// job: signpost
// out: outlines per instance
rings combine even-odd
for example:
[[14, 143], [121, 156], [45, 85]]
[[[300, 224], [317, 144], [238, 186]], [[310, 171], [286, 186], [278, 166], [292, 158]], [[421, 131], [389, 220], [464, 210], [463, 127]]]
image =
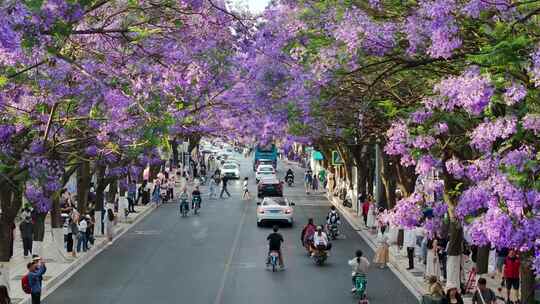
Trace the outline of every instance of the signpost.
[[343, 160], [340, 155], [338, 151], [334, 150], [332, 152], [332, 165], [335, 166], [342, 165], [344, 164]]

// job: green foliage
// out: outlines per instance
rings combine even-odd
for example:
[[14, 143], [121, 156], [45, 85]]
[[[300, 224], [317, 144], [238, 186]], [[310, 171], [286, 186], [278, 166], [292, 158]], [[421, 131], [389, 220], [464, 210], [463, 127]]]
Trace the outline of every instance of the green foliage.
[[387, 99], [376, 102], [377, 107], [382, 110], [383, 113], [385, 117], [389, 119], [393, 119], [397, 117], [402, 112], [398, 108], [393, 100]]
[[29, 10], [36, 13], [40, 11], [43, 3], [43, 0], [25, 0], [23, 1], [26, 6], [27, 6]]
[[0, 75], [0, 88], [4, 87], [8, 82], [8, 78], [3, 75]]

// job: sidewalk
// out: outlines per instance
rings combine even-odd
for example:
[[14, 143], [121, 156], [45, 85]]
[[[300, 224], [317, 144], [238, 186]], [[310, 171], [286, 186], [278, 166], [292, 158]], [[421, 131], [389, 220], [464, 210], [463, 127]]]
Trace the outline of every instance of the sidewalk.
[[[44, 298], [53, 291], [96, 256], [108, 246], [108, 242], [105, 236], [101, 236], [96, 238], [94, 245], [85, 253], [83, 252], [77, 253], [77, 258], [68, 257], [66, 252], [63, 253], [66, 258], [65, 262], [44, 258], [47, 265], [47, 271], [43, 279], [43, 293], [42, 298]], [[30, 258], [24, 258], [22, 250], [22, 241], [17, 227], [16, 237], [14, 247], [14, 255], [10, 262], [10, 295], [14, 304], [29, 304], [31, 301], [30, 297], [22, 291], [21, 284], [21, 278], [27, 273], [26, 264], [30, 262]], [[149, 204], [145, 206], [136, 206], [137, 213], [130, 213], [126, 222], [123, 215], [119, 216], [119, 222], [115, 225], [114, 234], [114, 239], [117, 239], [138, 222], [151, 213], [155, 208], [154, 204]], [[50, 225], [47, 220], [46, 225], [45, 238], [43, 244], [43, 248], [52, 243], [52, 235]]]
[[[427, 293], [427, 285], [424, 280], [423, 275], [425, 271], [425, 267], [415, 256], [415, 267], [412, 271], [407, 270], [408, 265], [408, 261], [405, 248], [400, 252], [396, 245], [391, 245], [389, 250], [390, 254], [390, 262], [388, 266], [419, 301], [422, 295]], [[368, 230], [364, 225], [362, 217], [356, 215], [356, 212], [343, 206], [336, 197], [329, 195], [328, 199], [340, 212], [343, 216], [358, 233], [371, 248], [375, 251], [377, 242], [376, 241], [377, 234]], [[505, 289], [501, 290], [500, 285], [501, 279], [497, 276], [490, 274], [476, 275], [476, 280], [483, 276], [487, 281], [487, 286], [492, 289], [499, 298], [499, 303], [504, 303], [505, 293]], [[464, 264], [465, 274], [465, 283], [468, 278], [473, 265], [472, 261], [467, 258]], [[472, 303], [472, 294], [463, 295], [464, 304]], [[420, 251], [415, 249], [415, 255]], [[371, 271], [377, 271], [375, 268]]]

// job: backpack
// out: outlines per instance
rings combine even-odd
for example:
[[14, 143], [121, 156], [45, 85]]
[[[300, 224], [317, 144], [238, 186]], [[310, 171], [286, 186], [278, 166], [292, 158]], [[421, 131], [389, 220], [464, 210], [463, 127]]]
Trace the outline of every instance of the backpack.
[[27, 274], [23, 276], [21, 280], [21, 286], [23, 291], [27, 294], [31, 294], [32, 292], [29, 281], [29, 275]]

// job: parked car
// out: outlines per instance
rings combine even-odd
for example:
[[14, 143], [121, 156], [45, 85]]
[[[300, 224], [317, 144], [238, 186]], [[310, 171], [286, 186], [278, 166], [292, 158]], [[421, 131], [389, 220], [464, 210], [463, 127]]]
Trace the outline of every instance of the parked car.
[[293, 225], [293, 219], [294, 211], [293, 207], [295, 204], [286, 198], [282, 197], [266, 197], [261, 202], [257, 203], [258, 207], [256, 212], [257, 222], [257, 226], [261, 226], [264, 222], [283, 222], [291, 226]]

